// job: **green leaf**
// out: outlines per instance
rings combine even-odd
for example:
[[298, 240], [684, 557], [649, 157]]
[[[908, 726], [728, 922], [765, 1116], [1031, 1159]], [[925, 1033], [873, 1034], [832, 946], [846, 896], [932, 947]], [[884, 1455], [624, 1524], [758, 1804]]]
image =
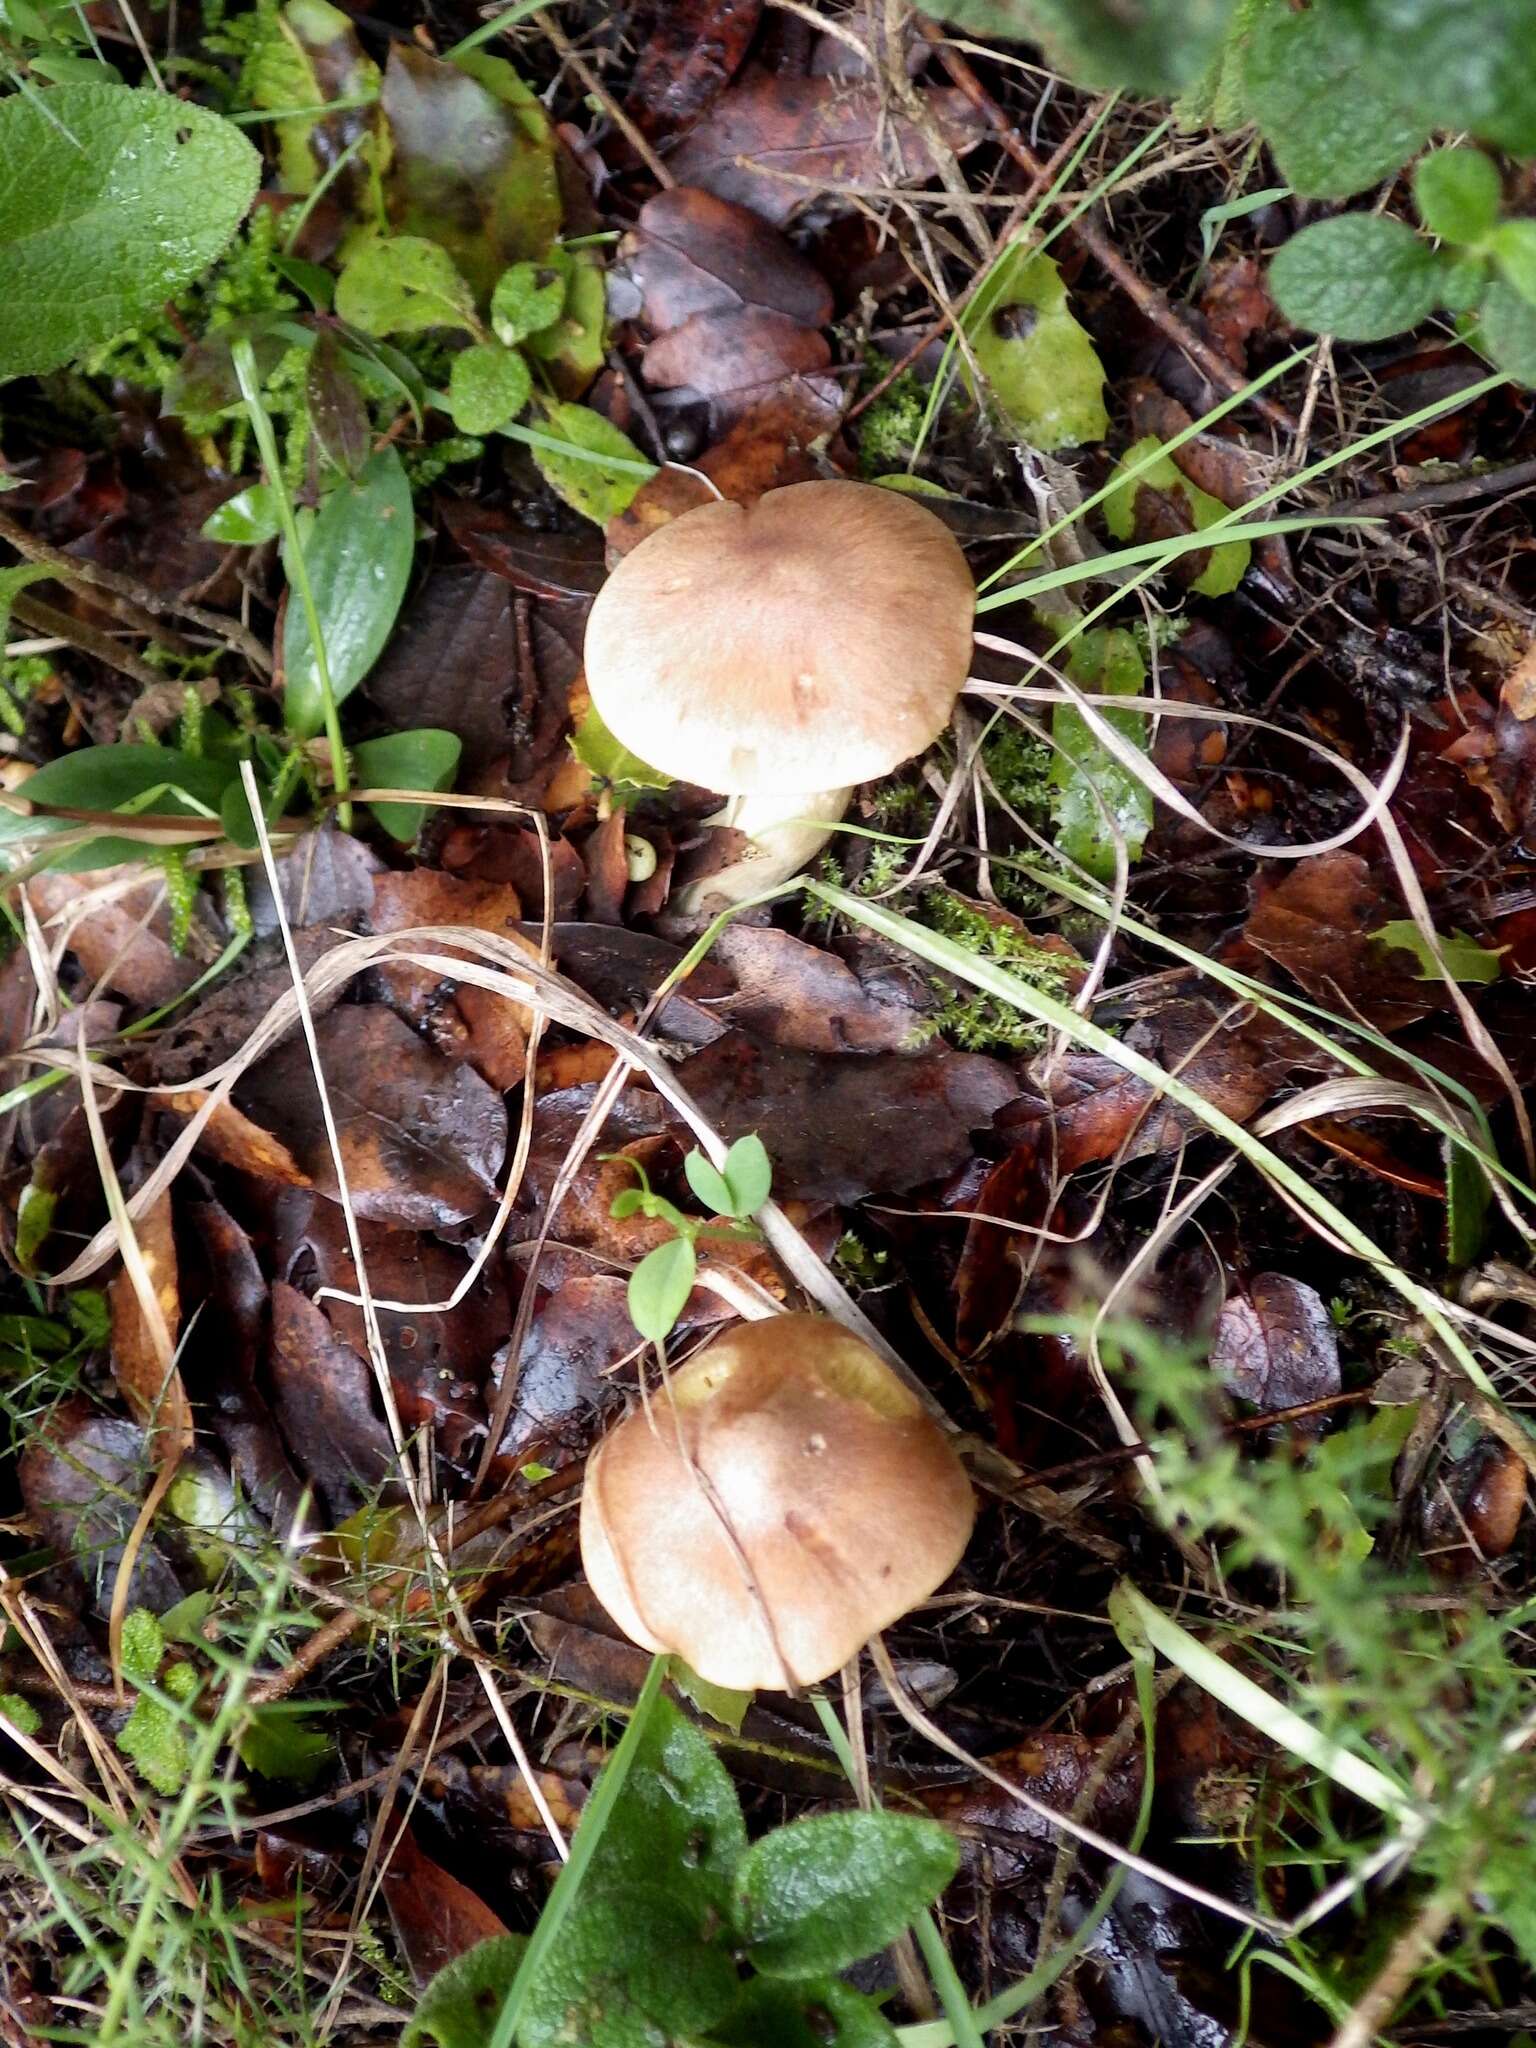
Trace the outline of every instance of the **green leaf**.
[[673, 1683], [700, 1711], [731, 1732], [739, 1734], [753, 1697], [751, 1692], [722, 1687], [703, 1678], [679, 1658], [674, 1660]]
[[448, 253], [432, 241], [416, 236], [403, 235], [366, 242], [348, 262], [337, 280], [335, 303], [338, 316], [368, 334], [378, 336], [438, 329], [475, 330], [473, 294]]
[[1480, 335], [1488, 353], [1497, 367], [1523, 384], [1536, 386], [1536, 308], [1507, 283], [1496, 281], [1489, 286], [1480, 306]]
[[32, 802], [98, 811], [147, 811], [163, 815], [217, 817], [225, 788], [238, 771], [233, 763], [151, 745], [116, 744], [82, 748], [49, 762], [28, 780], [28, 796]]
[[[341, 703], [367, 674], [388, 639], [408, 585], [414, 552], [415, 521], [409, 485], [398, 451], [391, 445], [372, 456], [356, 483], [342, 482], [327, 494], [304, 546], [304, 558], [314, 595], [336, 700]], [[306, 738], [322, 730], [324, 705], [305, 607], [291, 589], [286, 611], [283, 650], [286, 679], [284, 709], [288, 729]]]
[[1403, 164], [1422, 145], [1430, 125], [1378, 89], [1362, 90], [1362, 80], [1370, 70], [1365, 38], [1356, 23], [1324, 3], [1299, 12], [1276, 6], [1259, 17], [1250, 34], [1243, 63], [1247, 112], [1257, 120], [1285, 179], [1299, 194], [1341, 199], [1368, 187]]
[[[1111, 823], [1120, 830], [1131, 862], [1138, 858], [1153, 821], [1153, 801], [1147, 786], [1107, 751], [1074, 705], [1061, 703], [1053, 712], [1052, 735], [1056, 743], [1050, 773], [1055, 788], [1056, 841], [1063, 854], [1102, 881], [1114, 876], [1117, 848]], [[1138, 695], [1146, 676], [1141, 655], [1132, 634], [1122, 629], [1096, 629], [1080, 635], [1068, 648], [1067, 675], [1087, 694]], [[1148, 723], [1136, 713], [1100, 708], [1100, 716], [1127, 740], [1144, 750]]]
[[570, 743], [575, 756], [598, 781], [608, 784], [616, 791], [670, 788], [673, 779], [652, 768], [620, 743], [606, 726], [594, 706], [590, 705]]
[[682, 1883], [686, 1873], [695, 1873], [707, 1896], [722, 1898], [746, 1848], [746, 1832], [735, 1787], [709, 1742], [672, 1701], [662, 1696], [593, 1861], [591, 1877], [594, 1882], [644, 1882], [662, 1868], [669, 1873], [668, 1884]]
[[305, 394], [313, 437], [322, 455], [348, 478], [355, 480], [362, 473], [372, 449], [372, 433], [365, 397], [352, 367], [347, 362], [336, 331], [330, 328], [319, 335], [306, 367]]
[[692, 1290], [696, 1273], [696, 1254], [691, 1236], [679, 1236], [656, 1247], [640, 1261], [629, 1279], [627, 1299], [631, 1318], [639, 1334], [652, 1341], [661, 1341], [671, 1332]]
[[35, 1737], [42, 1727], [42, 1718], [37, 1708], [20, 1695], [9, 1692], [0, 1692], [0, 1711], [10, 1723], [24, 1735]]
[[1222, 39], [1203, 72], [1184, 87], [1173, 112], [1180, 128], [1229, 130], [1243, 126], [1248, 117], [1244, 76], [1247, 46], [1255, 24], [1269, 8], [1271, 0], [1236, 0]]
[[[1485, 986], [1498, 980], [1502, 972], [1502, 955], [1506, 948], [1487, 948], [1458, 928], [1450, 937], [1437, 933], [1439, 948], [1447, 968], [1458, 983]], [[1442, 974], [1421, 931], [1411, 919], [1392, 920], [1368, 936], [1384, 948], [1410, 952], [1419, 963], [1416, 979], [1441, 982]]]
[[1501, 201], [1501, 181], [1495, 163], [1481, 151], [1465, 147], [1447, 147], [1431, 151], [1414, 166], [1413, 187], [1418, 214], [1426, 230], [1451, 244], [1464, 245], [1478, 242], [1494, 228]]
[[1125, 87], [1148, 95], [1169, 96], [1199, 76], [1217, 54], [1232, 11], [1233, 0], [946, 0], [934, 11], [939, 18], [973, 34], [1040, 40], [1062, 72], [1079, 84]]
[[656, 473], [635, 444], [606, 418], [586, 406], [560, 401], [549, 408], [545, 430], [530, 443], [535, 463], [556, 493], [575, 510], [602, 527], [628, 507], [646, 477], [633, 471], [607, 467], [602, 458], [615, 458], [622, 463], [641, 465], [648, 474]]
[[955, 1839], [935, 1821], [880, 1812], [821, 1815], [782, 1826], [750, 1846], [739, 1868], [735, 1888], [736, 1928], [756, 1969], [770, 1976], [796, 1976], [842, 1967], [873, 1953], [895, 1939], [952, 1879], [959, 1861]]
[[527, 1944], [526, 1936], [506, 1934], [480, 1941], [440, 1970], [424, 1988], [415, 2012], [401, 2035], [400, 2048], [422, 2048], [429, 2042], [439, 2048], [488, 2048], [501, 2007]]
[[454, 355], [450, 372], [447, 407], [456, 427], [465, 434], [484, 435], [494, 432], [516, 417], [528, 405], [532, 388], [531, 374], [521, 355], [497, 343], [476, 344]]
[[1362, 27], [1369, 42], [1371, 91], [1383, 83], [1422, 115], [1430, 127], [1467, 131], [1516, 154], [1536, 152], [1536, 0], [1333, 0], [1333, 4]]
[[230, 241], [257, 193], [261, 158], [241, 132], [210, 111], [171, 95], [106, 84], [80, 83], [12, 95], [0, 102], [0, 263], [6, 282], [0, 301], [0, 380], [55, 369], [135, 324], [203, 273]]
[[900, 2037], [880, 2010], [879, 2001], [833, 1976], [806, 1980], [752, 1979], [742, 1986], [732, 2010], [711, 2026], [710, 2040], [724, 2048], [897, 2048]]
[[527, 338], [527, 352], [548, 366], [557, 389], [569, 397], [585, 391], [604, 364], [607, 314], [606, 279], [598, 249], [569, 251], [556, 244], [546, 255], [543, 266], [564, 279], [561, 308], [556, 319]]
[[[251, 17], [257, 34], [242, 80], [244, 103], [256, 109], [290, 112], [340, 101], [377, 100], [380, 78], [378, 66], [364, 54], [354, 22], [327, 0], [289, 0], [273, 14], [258, 9]], [[273, 130], [280, 185], [287, 193], [308, 194], [343, 150], [360, 140], [356, 154], [329, 186], [330, 197], [348, 215], [376, 229], [384, 223], [380, 172], [388, 150], [377, 105], [278, 121]]]
[[393, 146], [386, 188], [389, 219], [397, 232], [424, 237], [444, 248], [481, 302], [488, 299], [503, 270], [519, 260], [539, 260], [560, 232], [562, 214], [553, 135], [547, 114], [505, 61], [474, 55], [450, 64], [407, 43], [392, 42], [381, 96]]
[[258, 545], [275, 538], [280, 529], [276, 496], [270, 484], [258, 483], [247, 487], [216, 508], [203, 523], [200, 532], [205, 539], [229, 545]]
[[[1104, 503], [1104, 520], [1110, 533], [1124, 542], [1136, 536], [1136, 500], [1142, 490], [1153, 492], [1173, 501], [1197, 533], [1229, 517], [1231, 510], [1184, 475], [1171, 455], [1160, 457], [1129, 482], [1114, 484]], [[1238, 586], [1251, 558], [1251, 543], [1241, 540], [1214, 544], [1208, 564], [1190, 587], [1206, 597], [1225, 595]], [[1116, 466], [1115, 477], [1132, 468], [1157, 451], [1157, 437], [1146, 436], [1128, 448]]]
[[587, 1883], [555, 1947], [530, 1988], [517, 2038], [522, 2048], [665, 2048], [677, 2038], [697, 2038], [733, 2004], [738, 1980], [725, 1926], [710, 1907], [657, 1882], [655, 1865], [642, 1882], [619, 1885]]
[[1282, 314], [1296, 325], [1351, 341], [1375, 341], [1416, 326], [1435, 307], [1440, 273], [1431, 247], [1399, 220], [1352, 213], [1305, 227], [1282, 246], [1271, 262], [1270, 287]]
[[1482, 1252], [1493, 1192], [1489, 1175], [1469, 1147], [1448, 1139], [1443, 1141], [1446, 1169], [1446, 1227], [1447, 1261], [1451, 1268], [1458, 1271], [1473, 1264]]
[[497, 338], [509, 349], [547, 328], [560, 317], [565, 303], [568, 278], [556, 265], [523, 262], [510, 266], [498, 280], [490, 302], [490, 321]]
[[1504, 222], [1490, 236], [1490, 245], [1495, 263], [1503, 279], [1527, 304], [1536, 305], [1536, 219], [1518, 219]]
[[1470, 313], [1480, 305], [1488, 287], [1489, 276], [1487, 261], [1480, 255], [1452, 256], [1442, 250], [1440, 275], [1437, 295], [1442, 308], [1453, 313]]
[[733, 1214], [740, 1219], [750, 1217], [768, 1200], [771, 1189], [772, 1169], [770, 1158], [761, 1138], [754, 1132], [735, 1141], [728, 1150], [724, 1166], [724, 1175], [734, 1201]]
[[[412, 729], [361, 743], [352, 751], [354, 768], [360, 787], [411, 789], [434, 792], [451, 788], [463, 746], [458, 736], [437, 728]], [[370, 806], [381, 827], [406, 845], [416, 840], [432, 805], [382, 802]]]
[[700, 1150], [694, 1148], [684, 1158], [684, 1173], [692, 1191], [703, 1205], [717, 1215], [728, 1217], [736, 1214], [732, 1192], [724, 1176], [714, 1167]]
[[278, 1701], [261, 1704], [251, 1709], [238, 1741], [238, 1752], [243, 1763], [268, 1780], [310, 1785], [336, 1753], [336, 1739], [313, 1720], [314, 1704]]
[[1071, 312], [1066, 287], [1054, 259], [1018, 241], [1003, 253], [988, 275], [964, 319], [975, 360], [1010, 432], [1046, 452], [1103, 439], [1108, 422], [1103, 400], [1103, 372], [1091, 340]]

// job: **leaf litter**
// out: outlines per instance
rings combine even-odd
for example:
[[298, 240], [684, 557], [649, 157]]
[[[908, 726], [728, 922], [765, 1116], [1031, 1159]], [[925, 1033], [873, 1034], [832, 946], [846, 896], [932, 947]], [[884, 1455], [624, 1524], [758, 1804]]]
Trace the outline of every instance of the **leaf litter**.
[[[1207, 1684], [1209, 1660], [1326, 1722], [1297, 1610], [1336, 1615], [1329, 1667], [1377, 1698], [1425, 1661], [1401, 1614], [1445, 1614], [1469, 1642], [1524, 1595], [1530, 1536], [1519, 1422], [1475, 1391], [1379, 1283], [1264, 1177], [1266, 1143], [1444, 1297], [1517, 1406], [1533, 1345], [1518, 1183], [1491, 1199], [1479, 1155], [1521, 1172], [1489, 1046], [1528, 1082], [1530, 610], [1516, 519], [1496, 495], [1484, 521], [1414, 490], [1526, 456], [1530, 427], [1497, 395], [1455, 403], [1476, 368], [1459, 342], [1334, 364], [1356, 411], [1445, 412], [1349, 481], [1411, 512], [1379, 529], [1221, 538], [1287, 469], [1253, 408], [1210, 422], [1204, 341], [1241, 376], [1276, 367], [1288, 342], [1262, 253], [1292, 222], [1284, 189], [1239, 210], [1214, 163], [1162, 141], [1103, 237], [1037, 247], [1019, 136], [1061, 163], [1102, 118], [1095, 173], [1113, 184], [1142, 118], [1018, 65], [990, 9], [954, 9], [965, 47], [876, 37], [861, 17], [713, 0], [641, 12], [632, 60], [584, 9], [477, 48], [292, 0], [242, 76], [288, 241], [249, 306], [295, 486], [337, 696], [354, 746], [431, 727], [459, 744], [457, 793], [409, 840], [313, 818], [326, 741], [265, 760], [281, 896], [337, 1129], [332, 1147], [265, 868], [250, 859], [240, 894], [172, 849], [119, 870], [44, 868], [19, 891], [9, 1085], [45, 1080], [7, 1123], [5, 1242], [16, 1276], [0, 1388], [16, 1455], [5, 1579], [49, 1618], [58, 1671], [20, 1633], [0, 1651], [0, 1712], [39, 1701], [57, 1757], [72, 1682], [152, 1789], [180, 1792], [263, 1573], [293, 1608], [252, 1666], [263, 1717], [292, 1697], [300, 1736], [241, 1737], [240, 1825], [313, 1772], [313, 1810], [207, 1849], [240, 1899], [350, 1919], [343, 2030], [397, 2023], [437, 1970], [529, 1926], [644, 1666], [576, 1579], [571, 1511], [586, 1455], [654, 1378], [626, 1283], [674, 1226], [622, 1203], [637, 1176], [700, 1224], [692, 1146], [761, 1136], [774, 1177], [757, 1236], [709, 1240], [667, 1343], [681, 1357], [732, 1318], [815, 1302], [879, 1337], [966, 1437], [988, 1503], [961, 1573], [891, 1635], [896, 1667], [952, 1747], [932, 1748], [894, 1675], [867, 1683], [859, 1712], [888, 1797], [939, 1816], [964, 1845], [943, 1919], [975, 1996], [1059, 1957], [1036, 2013], [1071, 2040], [1223, 2038], [1236, 2019], [1216, 1912], [1250, 1921], [1260, 1946], [1379, 1841], [1263, 1711]], [[631, 775], [584, 728], [583, 617], [611, 562], [695, 504], [855, 472], [919, 490], [966, 544], [985, 588], [1109, 556], [1065, 610], [1014, 611], [1017, 656], [978, 658], [997, 683], [1066, 684], [1037, 728], [1003, 717], [859, 795], [825, 873], [1092, 1017], [1254, 1141], [1234, 1165], [1198, 1110], [907, 949], [788, 899], [696, 944], [676, 892], [738, 852], [706, 794]], [[133, 581], [136, 595], [65, 581], [49, 683], [5, 672], [23, 766], [156, 731], [211, 768], [260, 723], [225, 639], [149, 635], [168, 596], [276, 647], [291, 734], [325, 723], [308, 616], [266, 531], [201, 521], [258, 479], [250, 445], [229, 439], [230, 351], [182, 310], [95, 391], [99, 430], [35, 403], [3, 440], [22, 537]], [[668, 1738], [712, 1798], [703, 1730], [751, 1801], [751, 1818], [854, 1822], [809, 1703], [761, 1699], [734, 1733], [695, 1692]], [[1462, 1779], [1384, 1717], [1358, 1743], [1450, 1807], [1515, 1720], [1525, 1662], [1501, 1637], [1417, 1706]], [[657, 1918], [725, 2040], [891, 2038], [837, 1976], [813, 2006], [732, 1985], [703, 1927]], [[606, 1938], [624, 2027], [656, 2025], [646, 1945], [601, 1885], [527, 2039], [571, 2016]], [[1297, 861], [1265, 854], [1339, 835], [1351, 800], [1293, 742], [1310, 738], [1374, 783], [1410, 737], [1393, 809], [1423, 900], [1407, 899], [1380, 831]], [[1457, 2023], [1518, 2012], [1520, 1938], [1466, 1892], [1482, 1950]], [[1318, 1982], [1355, 1981], [1363, 1954], [1328, 1916], [1282, 2015], [1292, 2038], [1327, 2039]], [[82, 1039], [150, 1295], [119, 1265], [77, 1076]], [[1150, 1704], [1125, 1673], [1151, 1660], [1112, 1584], [1121, 1563], [1186, 1633]], [[432, 413], [470, 350], [500, 350], [508, 418]], [[177, 683], [134, 700], [90, 624], [149, 648]], [[46, 1944], [20, 1992], [42, 2026], [72, 2008]], [[901, 1953], [867, 1977], [894, 2015], [930, 2022]], [[114, 1710], [108, 1622], [126, 1608], [135, 1688]], [[1366, 1876], [1357, 1894], [1395, 1929], [1413, 1889]], [[47, 1277], [69, 1260], [106, 1275], [99, 1309]], [[127, 393], [160, 366], [186, 431]], [[151, 1526], [140, 1526], [170, 1438], [188, 1452]], [[1322, 440], [1338, 430], [1295, 374], [1281, 389]], [[297, 331], [309, 352], [293, 399], [274, 372]], [[1121, 547], [1167, 548], [1143, 589]], [[1348, 1093], [1362, 1046], [1387, 1078]]]

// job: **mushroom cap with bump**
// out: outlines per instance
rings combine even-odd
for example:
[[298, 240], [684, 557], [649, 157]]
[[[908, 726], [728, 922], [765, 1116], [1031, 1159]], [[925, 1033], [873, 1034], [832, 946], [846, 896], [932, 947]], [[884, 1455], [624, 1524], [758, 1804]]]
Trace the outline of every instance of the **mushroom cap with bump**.
[[593, 703], [609, 730], [640, 758], [668, 774], [723, 794], [762, 794], [853, 785], [882, 776], [927, 747], [946, 726], [969, 670], [975, 600], [974, 582], [957, 541], [935, 515], [909, 495], [846, 479], [783, 486], [748, 505], [727, 501], [697, 507], [653, 532], [620, 562], [598, 595], [585, 634], [586, 677]]
[[705, 1680], [734, 1689], [784, 1689], [816, 1682], [842, 1667], [868, 1639], [929, 1595], [955, 1569], [969, 1538], [976, 1508], [969, 1481], [948, 1439], [914, 1394], [870, 1347], [825, 1316], [789, 1314], [736, 1326], [703, 1349], [603, 1439], [588, 1463], [581, 1515], [581, 1554], [591, 1589], [626, 1635], [648, 1649], [678, 1652]]

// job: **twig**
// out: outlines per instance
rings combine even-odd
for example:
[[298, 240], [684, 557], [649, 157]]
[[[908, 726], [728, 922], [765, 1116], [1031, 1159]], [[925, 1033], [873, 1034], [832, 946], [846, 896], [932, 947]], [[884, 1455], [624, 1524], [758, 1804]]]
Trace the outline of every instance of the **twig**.
[[8, 514], [0, 510], [0, 537], [28, 561], [49, 566], [64, 583], [106, 591], [131, 603], [153, 618], [172, 616], [183, 618], [221, 639], [264, 674], [271, 671], [271, 657], [253, 632], [243, 625], [219, 613], [177, 598], [167, 598], [125, 575], [75, 557], [37, 538]]
[[160, 689], [166, 678], [131, 650], [119, 644], [111, 635], [68, 614], [27, 593], [20, 593], [13, 600], [13, 614], [23, 623], [42, 633], [53, 636], [100, 661], [147, 689]]
[[1330, 515], [1341, 518], [1397, 516], [1425, 509], [1454, 505], [1536, 484], [1536, 458], [1493, 469], [1471, 473], [1438, 482], [1422, 484], [1399, 492], [1384, 493], [1329, 506]]
[[[1068, 231], [1153, 325], [1159, 328], [1223, 393], [1234, 394], [1244, 389], [1249, 380], [1195, 332], [1161, 292], [1141, 278], [1092, 219], [1084, 215]], [[999, 143], [1032, 180], [1042, 178], [1045, 167], [1034, 151], [1027, 145], [967, 61], [932, 21], [920, 14], [915, 17], [920, 32], [935, 47], [950, 78], [987, 122]], [[1289, 438], [1295, 438], [1298, 424], [1285, 408], [1262, 394], [1249, 400], [1258, 413]], [[1058, 195], [1052, 205], [1067, 204], [1067, 195]]]
[[606, 114], [664, 189], [672, 189], [677, 182], [643, 133], [608, 91], [601, 79], [547, 10], [532, 14], [532, 21], [549, 40], [586, 89], [599, 103]]

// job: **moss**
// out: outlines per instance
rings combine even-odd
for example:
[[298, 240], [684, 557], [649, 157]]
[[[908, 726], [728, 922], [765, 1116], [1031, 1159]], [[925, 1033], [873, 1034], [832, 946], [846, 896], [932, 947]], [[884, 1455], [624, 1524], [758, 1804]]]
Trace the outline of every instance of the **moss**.
[[1051, 751], [1045, 743], [1011, 720], [1003, 720], [984, 743], [982, 751], [986, 771], [1004, 803], [1027, 824], [1043, 832], [1048, 828], [1052, 813]]
[[[1019, 979], [1060, 1000], [1070, 994], [1068, 963], [1063, 956], [1041, 946], [1030, 934], [1002, 920], [995, 920], [945, 887], [926, 889], [916, 906], [915, 915], [922, 922], [979, 958], [1004, 966]], [[936, 976], [932, 985], [944, 1000], [932, 1023], [932, 1029], [963, 1050], [981, 1052], [1033, 1052], [1045, 1042], [1042, 1027], [1001, 999]]]
[[[905, 466], [918, 442], [928, 400], [928, 388], [913, 370], [904, 370], [881, 396], [861, 415], [858, 427], [860, 472], [866, 477], [875, 477]], [[872, 391], [889, 371], [890, 363], [877, 350], [867, 350], [864, 385]]]

